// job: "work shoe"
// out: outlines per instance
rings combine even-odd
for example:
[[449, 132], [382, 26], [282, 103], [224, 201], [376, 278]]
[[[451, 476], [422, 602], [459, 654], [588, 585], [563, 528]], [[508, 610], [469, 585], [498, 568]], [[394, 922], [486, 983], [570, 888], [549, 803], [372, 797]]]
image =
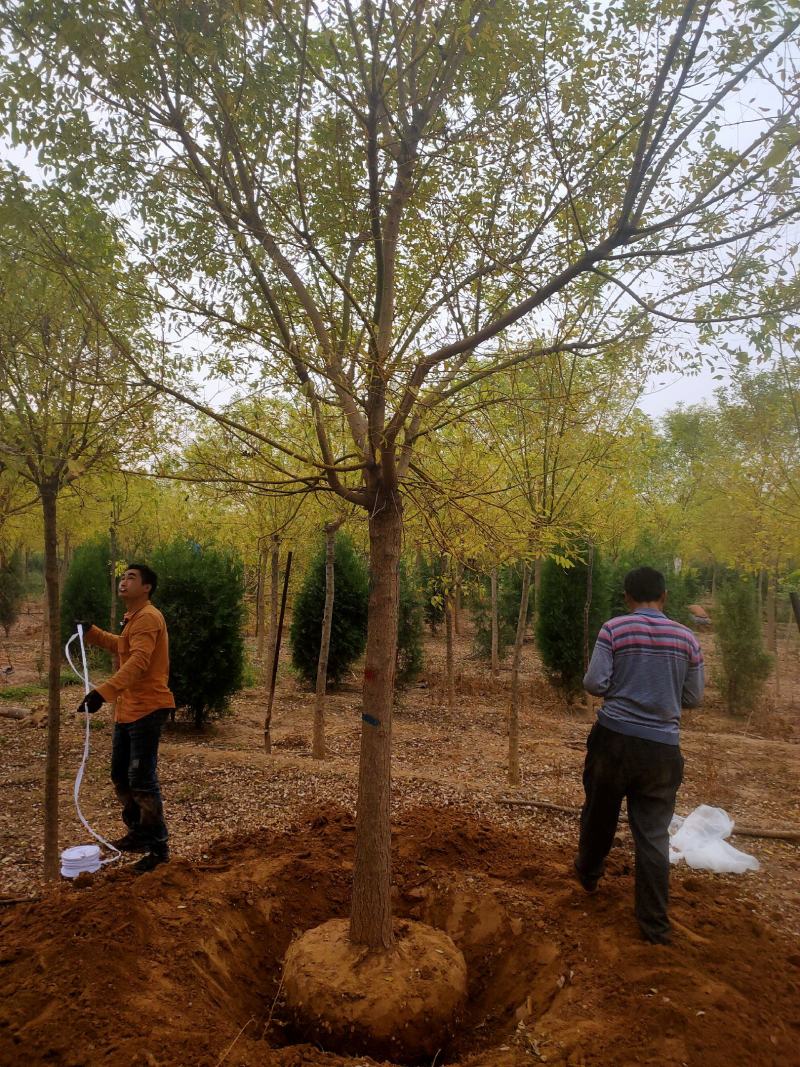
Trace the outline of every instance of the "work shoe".
[[135, 853], [147, 853], [148, 847], [136, 832], [132, 831], [122, 837], [110, 842], [116, 849], [122, 852]]
[[598, 879], [592, 879], [583, 875], [578, 866], [577, 859], [573, 860], [573, 870], [574, 876], [585, 891], [589, 894], [593, 894], [597, 891], [598, 885]]
[[153, 870], [162, 863], [168, 862], [169, 858], [169, 854], [165, 852], [147, 852], [133, 866], [133, 870], [137, 873], [146, 873]]

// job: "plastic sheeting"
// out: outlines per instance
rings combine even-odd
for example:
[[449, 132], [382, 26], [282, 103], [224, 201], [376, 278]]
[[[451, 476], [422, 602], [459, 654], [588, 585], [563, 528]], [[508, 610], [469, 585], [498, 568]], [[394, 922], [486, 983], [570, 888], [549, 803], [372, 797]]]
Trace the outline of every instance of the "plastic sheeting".
[[748, 870], [760, 870], [760, 864], [756, 858], [735, 848], [725, 840], [733, 832], [734, 822], [723, 809], [701, 804], [684, 818], [674, 816], [670, 825], [670, 861], [675, 864], [683, 860], [692, 868], [708, 870], [718, 873], [742, 873]]

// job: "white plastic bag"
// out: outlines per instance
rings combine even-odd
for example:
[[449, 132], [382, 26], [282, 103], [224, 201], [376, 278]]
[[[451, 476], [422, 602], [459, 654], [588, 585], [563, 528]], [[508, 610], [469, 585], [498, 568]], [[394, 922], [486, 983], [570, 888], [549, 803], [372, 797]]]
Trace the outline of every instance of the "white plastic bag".
[[736, 849], [725, 840], [733, 830], [734, 823], [724, 810], [706, 805], [700, 805], [684, 819], [675, 815], [670, 825], [670, 862], [676, 863], [683, 859], [692, 869], [704, 869], [719, 873], [742, 873], [748, 870], [760, 870], [760, 864], [756, 858]]

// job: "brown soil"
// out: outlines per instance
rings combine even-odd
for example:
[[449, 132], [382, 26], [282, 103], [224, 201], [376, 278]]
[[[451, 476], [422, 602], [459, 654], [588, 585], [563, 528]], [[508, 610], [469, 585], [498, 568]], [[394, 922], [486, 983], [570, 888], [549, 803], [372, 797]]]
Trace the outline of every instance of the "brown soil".
[[285, 1008], [294, 1032], [328, 1049], [352, 1055], [364, 1052], [410, 1062], [428, 1062], [453, 1042], [467, 999], [467, 966], [462, 952], [442, 929], [407, 919], [394, 919], [394, 944], [389, 951], [369, 952], [349, 939], [349, 919], [334, 918], [301, 934], [287, 949], [282, 979]]
[[[0, 718], [0, 894], [35, 900], [0, 908], [0, 1065], [199, 1067], [364, 1067], [375, 1060], [327, 1053], [289, 1034], [280, 981], [283, 953], [300, 932], [347, 913], [351, 876], [358, 719], [357, 682], [331, 696], [328, 717], [329, 757], [323, 764], [310, 759], [311, 698], [283, 671], [275, 712], [275, 756], [266, 758], [259, 746], [263, 694], [251, 690], [235, 701], [235, 716], [198, 735], [182, 725], [167, 731], [162, 748], [162, 778], [171, 832], [174, 861], [138, 879], [124, 866], [48, 890], [41, 885], [41, 782], [45, 731]], [[731, 1064], [786, 1065], [800, 1063], [800, 851], [796, 843], [736, 837], [733, 844], [759, 856], [762, 872], [725, 877], [675, 867], [672, 879], [673, 946], [656, 948], [641, 941], [632, 915], [633, 877], [630, 838], [623, 825], [600, 891], [589, 898], [569, 876], [576, 820], [552, 811], [506, 808], [504, 713], [508, 674], [495, 687], [462, 638], [457, 704], [451, 713], [445, 706], [440, 637], [428, 642], [425, 685], [404, 695], [395, 720], [394, 871], [396, 917], [421, 920], [447, 932], [466, 957], [469, 981], [467, 1013], [452, 1043], [436, 1058], [436, 1066], [507, 1067], [543, 1062], [567, 1065], [727, 1067]], [[723, 805], [740, 824], [798, 827], [798, 645], [787, 629], [780, 682], [750, 719], [726, 716], [712, 687], [705, 709], [686, 716], [683, 745], [687, 768], [678, 808], [684, 813], [701, 802]], [[592, 717], [590, 709], [562, 707], [527, 645], [522, 755], [524, 782], [516, 797], [578, 805], [583, 742]], [[89, 820], [105, 835], [118, 832], [116, 805], [107, 780], [109, 729], [99, 716], [82, 802]], [[86, 839], [69, 807], [81, 742], [79, 724], [65, 714], [62, 751], [62, 848]], [[17, 683], [34, 666], [36, 619], [30, 616], [11, 638]], [[75, 690], [66, 689], [63, 708], [76, 704]], [[710, 636], [702, 639], [713, 662]]]

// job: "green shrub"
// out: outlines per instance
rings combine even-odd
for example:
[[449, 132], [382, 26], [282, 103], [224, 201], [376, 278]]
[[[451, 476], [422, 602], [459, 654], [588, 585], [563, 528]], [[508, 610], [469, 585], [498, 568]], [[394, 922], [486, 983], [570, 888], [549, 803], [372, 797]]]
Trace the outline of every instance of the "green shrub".
[[[523, 577], [521, 565], [500, 568], [498, 572], [498, 654], [501, 661], [510, 646], [514, 644], [518, 621]], [[482, 576], [477, 595], [472, 598], [472, 612], [475, 625], [475, 649], [482, 658], [491, 659], [491, 580], [489, 576]], [[532, 621], [535, 592], [531, 575], [527, 619]]]
[[413, 574], [401, 559], [399, 573], [399, 613], [396, 682], [399, 685], [407, 685], [414, 681], [421, 671], [423, 663], [422, 631], [423, 625], [423, 609], [421, 593]]
[[7, 638], [11, 628], [18, 618], [24, 591], [24, 584], [22, 574], [22, 559], [21, 554], [17, 548], [12, 554], [7, 563], [0, 567], [0, 624], [3, 628]]
[[111, 605], [109, 543], [107, 537], [86, 542], [75, 549], [64, 583], [61, 599], [61, 629], [62, 645], [75, 632], [75, 619], [90, 621], [107, 631], [110, 626], [110, 615]]
[[664, 612], [668, 617], [688, 626], [691, 621], [687, 608], [689, 604], [696, 602], [702, 590], [702, 583], [699, 571], [685, 565], [675, 574], [674, 554], [656, 544], [653, 538], [645, 534], [640, 537], [636, 546], [619, 557], [610, 569], [609, 580], [611, 591], [610, 615], [622, 615], [628, 612], [623, 593], [624, 578], [629, 571], [642, 566], [650, 566], [664, 573], [668, 594]]
[[764, 649], [762, 631], [753, 582], [742, 579], [727, 582], [720, 588], [715, 623], [715, 638], [720, 657], [721, 688], [730, 714], [748, 711], [755, 705], [770, 671], [772, 658]]
[[180, 539], [156, 549], [150, 562], [158, 577], [158, 585], [153, 601], [164, 615], [168, 627], [170, 647], [170, 685], [178, 706], [189, 711], [199, 729], [208, 718], [223, 715], [228, 711], [230, 696], [242, 686], [245, 659], [242, 629], [244, 617], [244, 579], [242, 562], [235, 553], [209, 545], [205, 546]]
[[[362, 654], [366, 645], [368, 598], [368, 571], [363, 558], [356, 552], [347, 534], [337, 533], [334, 544], [334, 601], [327, 671], [327, 684], [338, 684], [352, 665]], [[325, 575], [326, 555], [324, 541], [309, 564], [301, 588], [294, 601], [293, 618], [290, 635], [293, 667], [308, 684], [315, 686], [320, 647], [325, 597]]]
[[[572, 567], [566, 568], [551, 558], [543, 562], [540, 601], [537, 622], [537, 642], [544, 666], [553, 680], [572, 695], [581, 691], [584, 668], [583, 616], [587, 589], [588, 570], [585, 562], [578, 559]], [[592, 581], [593, 589], [589, 620], [589, 654], [591, 654], [599, 628], [608, 616], [609, 601], [607, 578], [598, 552], [595, 548]]]

